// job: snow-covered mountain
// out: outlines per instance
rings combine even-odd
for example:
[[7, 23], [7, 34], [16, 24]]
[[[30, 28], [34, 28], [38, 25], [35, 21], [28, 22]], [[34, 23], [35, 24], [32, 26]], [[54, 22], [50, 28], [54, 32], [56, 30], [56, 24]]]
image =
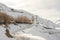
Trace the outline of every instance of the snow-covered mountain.
[[5, 25], [1, 25], [0, 30], [0, 40], [59, 40], [60, 38], [60, 30], [56, 29], [56, 27], [60, 27], [60, 26], [56, 24], [49, 20], [42, 18], [39, 17], [39, 16], [32, 14], [31, 13], [24, 10], [19, 10], [10, 8], [5, 5], [0, 3], [0, 11], [5, 13], [13, 17], [14, 18], [16, 18], [18, 16], [26, 16], [30, 19], [32, 19], [33, 16], [34, 18], [33, 24], [20, 24], [16, 25], [12, 24], [7, 25], [11, 28], [8, 28], [10, 32], [10, 33], [13, 37], [14, 38], [10, 38], [5, 35], [5, 32], [6, 28], [2, 27]]

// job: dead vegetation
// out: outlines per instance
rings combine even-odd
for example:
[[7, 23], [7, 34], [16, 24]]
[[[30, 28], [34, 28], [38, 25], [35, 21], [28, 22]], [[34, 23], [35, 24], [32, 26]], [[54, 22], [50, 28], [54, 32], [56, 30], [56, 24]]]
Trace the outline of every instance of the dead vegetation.
[[0, 24], [5, 24], [6, 25], [11, 23], [16, 24], [16, 23], [25, 24], [32, 24], [33, 23], [33, 19], [29, 19], [28, 17], [24, 16], [17, 16], [17, 18], [14, 18], [6, 14], [7, 13], [0, 12]]
[[7, 24], [11, 23], [12, 20], [13, 22], [13, 17], [10, 16], [5, 13], [0, 12], [0, 23], [4, 23]]
[[8, 24], [13, 23], [10, 21], [13, 21], [13, 17], [10, 16], [5, 13], [1, 12], [0, 13], [0, 25], [3, 24], [6, 26], [4, 27], [8, 27]]
[[0, 12], [0, 25], [3, 24], [5, 25], [6, 31], [5, 35], [10, 38], [13, 38], [13, 36], [12, 36], [7, 28], [9, 23], [10, 25], [11, 23], [14, 24], [18, 23], [23, 24], [32, 24], [33, 23], [33, 19], [29, 19], [28, 17], [24, 16], [16, 16], [18, 17], [14, 19], [14, 18], [6, 14], [7, 13]]
[[10, 34], [8, 28], [7, 30], [8, 24], [10, 24], [12, 20], [13, 22], [13, 18], [6, 14], [7, 13], [0, 12], [0, 25], [3, 24], [5, 24], [6, 32], [7, 33], [5, 33], [7, 37], [12, 38], [14, 37]]
[[3, 24], [5, 25], [5, 28], [8, 27], [8, 24], [15, 23], [14, 21], [13, 23], [14, 19], [13, 17], [6, 14], [7, 13], [0, 12], [0, 25]]
[[16, 23], [28, 24], [32, 24], [32, 19], [30, 19], [25, 16], [17, 16], [17, 18], [15, 20]]

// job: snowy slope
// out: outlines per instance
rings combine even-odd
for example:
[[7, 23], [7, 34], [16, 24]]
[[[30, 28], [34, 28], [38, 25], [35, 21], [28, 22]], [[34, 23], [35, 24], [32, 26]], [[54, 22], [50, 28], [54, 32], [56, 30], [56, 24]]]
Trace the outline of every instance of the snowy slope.
[[8, 28], [11, 34], [14, 38], [10, 38], [5, 35], [5, 30], [6, 30], [3, 26], [3, 24], [0, 28], [0, 40], [59, 40], [60, 38], [60, 30], [56, 29], [56, 27], [60, 27], [60, 26], [54, 23], [49, 20], [44, 19], [39, 17], [40, 16], [34, 15], [28, 12], [23, 10], [19, 10], [10, 8], [5, 5], [0, 3], [0, 8], [1, 12], [7, 13], [9, 15], [15, 18], [15, 17], [23, 15], [23, 16], [27, 16], [28, 18], [32, 19], [32, 15], [34, 18], [34, 23], [32, 24], [20, 24], [16, 25], [12, 24], [9, 25], [10, 29]]
[[57, 21], [56, 19], [56, 24], [60, 25], [60, 19], [58, 19]]

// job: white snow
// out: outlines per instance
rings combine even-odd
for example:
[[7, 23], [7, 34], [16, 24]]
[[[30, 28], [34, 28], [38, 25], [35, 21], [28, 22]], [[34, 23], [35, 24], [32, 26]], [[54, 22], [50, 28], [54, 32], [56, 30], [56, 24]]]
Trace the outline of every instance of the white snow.
[[[32, 19], [32, 16], [34, 16], [34, 23], [32, 24], [20, 24], [16, 25], [12, 24], [9, 25], [10, 29], [8, 28], [11, 34], [14, 38], [8, 38], [5, 34], [5, 30], [6, 30], [1, 24], [0, 29], [0, 40], [60, 40], [60, 29], [56, 29], [56, 27], [60, 27], [60, 25], [53, 23], [52, 21], [41, 18], [39, 16], [35, 15], [32, 14], [26, 11], [22, 10], [18, 10], [14, 9], [14, 11], [10, 10], [12, 9], [8, 7], [3, 4], [0, 3], [0, 8], [3, 8], [1, 9], [0, 9], [2, 13], [3, 12], [4, 12], [11, 16], [15, 18], [15, 17], [19, 15], [19, 16], [24, 15], [22, 16], [26, 16], [31, 19]], [[23, 12], [23, 13], [22, 14], [22, 12]]]

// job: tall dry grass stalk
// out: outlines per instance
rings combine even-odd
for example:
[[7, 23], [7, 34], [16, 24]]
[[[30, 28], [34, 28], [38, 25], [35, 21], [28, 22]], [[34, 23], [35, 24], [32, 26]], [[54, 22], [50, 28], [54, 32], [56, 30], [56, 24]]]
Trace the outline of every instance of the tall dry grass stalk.
[[29, 19], [28, 17], [24, 16], [17, 16], [17, 18], [14, 18], [6, 14], [7, 13], [0, 12], [0, 24], [6, 24], [15, 23], [13, 24], [17, 23], [21, 23], [30, 24], [34, 23], [33, 22], [32, 23], [33, 19]]
[[0, 25], [3, 24], [4, 24], [7, 29], [8, 25], [8, 24], [12, 23], [14, 23], [10, 21], [14, 21], [12, 16], [7, 15], [6, 13], [0, 12]]
[[16, 20], [15, 18], [16, 23], [20, 23], [27, 24], [32, 24], [32, 19], [30, 19], [25, 16], [17, 16]]
[[13, 19], [14, 18], [10, 16], [5, 13], [0, 12], [0, 23], [11, 23], [11, 22]]

